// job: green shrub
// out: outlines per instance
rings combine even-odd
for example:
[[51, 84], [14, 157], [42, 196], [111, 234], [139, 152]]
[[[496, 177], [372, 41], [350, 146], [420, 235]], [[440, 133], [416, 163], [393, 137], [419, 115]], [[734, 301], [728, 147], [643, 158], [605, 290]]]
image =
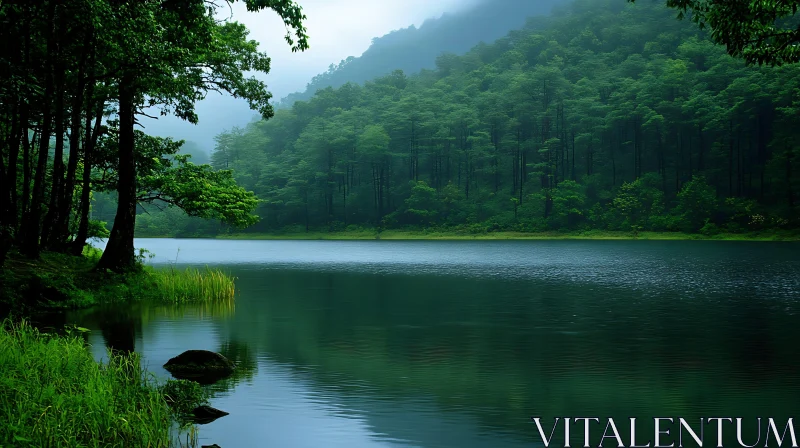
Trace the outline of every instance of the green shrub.
[[700, 230], [700, 233], [707, 236], [711, 236], [716, 235], [720, 233], [720, 228], [715, 224], [711, 222], [707, 219], [704, 225]]

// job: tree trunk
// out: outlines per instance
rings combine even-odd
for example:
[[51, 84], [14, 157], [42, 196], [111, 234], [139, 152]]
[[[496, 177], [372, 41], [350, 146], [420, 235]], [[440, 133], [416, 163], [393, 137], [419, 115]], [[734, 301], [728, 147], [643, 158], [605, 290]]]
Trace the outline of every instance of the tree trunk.
[[136, 208], [136, 177], [134, 131], [134, 116], [135, 112], [133, 78], [128, 75], [122, 77], [119, 84], [119, 156], [118, 179], [118, 205], [112, 230], [105, 249], [96, 269], [103, 270], [107, 269], [116, 272], [130, 271], [136, 267], [136, 261], [134, 249], [135, 214]]
[[0, 180], [0, 213], [3, 213], [0, 217], [0, 267], [4, 264], [5, 259], [13, 241], [13, 230], [16, 226], [17, 215], [16, 210], [16, 169], [19, 146], [19, 120], [17, 112], [18, 106], [14, 105], [12, 109], [11, 127], [7, 143], [8, 149], [8, 168], [3, 166], [3, 159], [0, 155], [0, 164], [3, 176]]
[[794, 194], [792, 182], [793, 182], [792, 164], [794, 155], [793, 150], [790, 145], [787, 149], [786, 164], [787, 200], [791, 213], [791, 208], [794, 207]]
[[[23, 179], [21, 203], [20, 210], [22, 218], [23, 217], [27, 216], [30, 204], [30, 194], [32, 173], [31, 169], [32, 147], [35, 147], [37, 140], [37, 135], [34, 131], [32, 138], [28, 139], [27, 128], [22, 131], [24, 132], [22, 144], [23, 144]], [[18, 241], [22, 242], [21, 234]], [[25, 119], [27, 122], [27, 117]]]
[[55, 3], [51, 3], [47, 35], [47, 59], [44, 64], [46, 73], [45, 78], [45, 90], [43, 100], [42, 122], [40, 131], [38, 155], [33, 180], [33, 190], [31, 200], [31, 205], [23, 224], [24, 232], [21, 251], [27, 258], [38, 259], [40, 255], [40, 236], [42, 207], [45, 197], [45, 174], [49, 150], [50, 136], [52, 121], [52, 101], [54, 88], [53, 83], [52, 62], [55, 49], [53, 26], [53, 18], [55, 14]]
[[732, 120], [729, 120], [729, 143], [728, 166], [728, 196], [733, 198], [733, 169], [734, 147], [733, 124]]
[[[83, 55], [79, 69], [76, 89], [71, 108], [70, 138], [69, 142], [70, 150], [63, 192], [60, 201], [60, 208], [54, 230], [54, 240], [58, 245], [57, 250], [64, 250], [69, 237], [69, 230], [72, 211], [78, 161], [80, 150], [82, 109], [86, 87], [86, 79], [84, 75], [88, 52], [84, 49]], [[88, 34], [85, 43], [85, 48], [92, 44]], [[91, 104], [91, 95], [88, 102]]]
[[41, 244], [45, 247], [49, 249], [53, 247], [55, 240], [53, 230], [59, 218], [61, 192], [64, 186], [64, 130], [64, 107], [65, 69], [62, 63], [56, 64], [56, 79], [55, 88], [56, 100], [54, 117], [55, 119], [55, 136], [56, 140], [55, 145], [51, 188], [48, 209], [43, 224], [42, 231]]
[[698, 124], [699, 147], [698, 164], [698, 171], [702, 173], [705, 169], [705, 165], [704, 152], [705, 148], [704, 137], [703, 125], [699, 123]]
[[[94, 130], [92, 132], [91, 121], [92, 107], [87, 108], [86, 133], [83, 150], [83, 173], [80, 203], [80, 218], [78, 232], [72, 244], [72, 253], [77, 256], [81, 254], [88, 238], [88, 232], [90, 216], [91, 200], [91, 195], [90, 197], [92, 161], [93, 154], [99, 134], [103, 111], [104, 101], [100, 101], [97, 107]], [[93, 96], [90, 93], [89, 100]]]
[[[17, 214], [16, 200], [17, 164], [21, 131], [18, 109], [21, 105], [15, 105], [12, 109], [11, 127], [7, 142], [8, 152], [8, 167], [3, 169], [3, 182], [0, 186], [2, 189], [2, 210], [3, 216], [0, 216], [0, 226], [3, 226], [3, 231], [16, 228]], [[0, 159], [0, 163], [4, 162]]]

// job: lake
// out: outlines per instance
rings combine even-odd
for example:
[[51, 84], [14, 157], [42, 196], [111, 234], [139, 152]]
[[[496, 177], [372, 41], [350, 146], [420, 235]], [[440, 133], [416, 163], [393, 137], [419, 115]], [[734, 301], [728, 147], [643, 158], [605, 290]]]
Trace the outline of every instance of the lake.
[[[543, 446], [531, 416], [544, 417], [548, 434], [554, 417], [630, 418], [681, 417], [695, 421], [702, 417], [796, 417], [800, 408], [800, 244], [779, 242], [635, 241], [253, 241], [137, 239], [136, 246], [154, 253], [151, 264], [206, 265], [222, 268], [237, 277], [236, 305], [160, 306], [142, 304], [113, 309], [101, 308], [70, 313], [66, 320], [92, 329], [89, 339], [98, 358], [104, 357], [106, 344], [133, 344], [155, 376], [170, 377], [161, 365], [186, 349], [216, 350], [242, 364], [235, 378], [212, 386], [212, 405], [231, 414], [199, 428], [200, 443], [232, 447], [378, 447], [495, 448]], [[575, 434], [572, 446], [582, 446], [582, 437]]]

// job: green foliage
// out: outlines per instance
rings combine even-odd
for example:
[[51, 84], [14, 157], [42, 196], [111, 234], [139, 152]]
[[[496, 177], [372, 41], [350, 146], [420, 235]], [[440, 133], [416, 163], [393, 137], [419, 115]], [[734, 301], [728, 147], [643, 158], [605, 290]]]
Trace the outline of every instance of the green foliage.
[[182, 210], [176, 207], [163, 207], [143, 205], [136, 221], [136, 236], [141, 237], [171, 237], [186, 238], [225, 234], [229, 231], [229, 227], [220, 223], [188, 215]]
[[648, 175], [632, 182], [626, 182], [621, 186], [612, 202], [612, 208], [624, 220], [620, 223], [617, 219], [615, 223], [622, 229], [634, 226], [640, 226], [644, 228], [652, 228], [656, 230], [664, 230], [663, 226], [657, 224], [664, 211], [663, 193], [655, 186], [657, 179], [649, 172]]
[[715, 42], [725, 45], [729, 54], [745, 59], [749, 64], [758, 64], [781, 65], [785, 63], [795, 63], [800, 61], [800, 30], [794, 25], [800, 1], [706, 0], [668, 0], [666, 5], [679, 10], [679, 19], [689, 14], [692, 20], [702, 28], [708, 27]]
[[[177, 154], [183, 142], [148, 136], [134, 128], [145, 110], [159, 110], [162, 115], [173, 115], [195, 124], [199, 121], [194, 105], [211, 91], [224, 92], [244, 100], [265, 119], [273, 116], [270, 91], [253, 73], [269, 73], [270, 59], [249, 36], [249, 31], [243, 24], [219, 17], [228, 4], [200, 0], [119, 2], [106, 0], [42, 1], [0, 5], [0, 40], [11, 43], [0, 50], [0, 111], [4, 118], [0, 148], [4, 160], [0, 172], [0, 265], [14, 245], [30, 259], [38, 259], [43, 249], [78, 255], [89, 237], [108, 236], [107, 248], [98, 262], [99, 269], [124, 272], [136, 269], [133, 245], [136, 203], [158, 201], [179, 207], [191, 216], [221, 220], [235, 227], [249, 226], [258, 220], [252, 212], [259, 203], [251, 193], [237, 185], [229, 172], [215, 171], [208, 166], [186, 163], [191, 154]], [[309, 48], [302, 9], [292, 0], [242, 0], [248, 11], [272, 10], [282, 19], [292, 52]], [[91, 220], [91, 193], [116, 190], [119, 205], [110, 234]]]
[[184, 416], [191, 413], [194, 408], [203, 405], [208, 405], [209, 396], [202, 386], [196, 382], [188, 380], [178, 380], [170, 379], [159, 387], [159, 391], [163, 396], [173, 413], [179, 416]]
[[[137, 148], [136, 167], [138, 176], [137, 187], [137, 203], [142, 204], [160, 203], [179, 208], [188, 216], [216, 220], [237, 227], [246, 227], [257, 222], [258, 216], [251, 214], [259, 202], [252, 193], [237, 185], [230, 170], [215, 170], [209, 165], [196, 165], [188, 161], [190, 156], [178, 154], [184, 142], [160, 137], [155, 137], [136, 131], [135, 135]], [[112, 127], [100, 141], [101, 154], [105, 155], [98, 167], [102, 169], [95, 181], [105, 191], [118, 189], [116, 174], [112, 168], [118, 164], [118, 132], [114, 127], [115, 123], [111, 123]]]
[[760, 216], [758, 203], [754, 200], [750, 199], [731, 197], [733, 198], [726, 198], [722, 207], [727, 217], [726, 224], [729, 229], [733, 231], [741, 231], [746, 229], [759, 230], [760, 224], [755, 216]]
[[110, 233], [107, 226], [107, 222], [103, 221], [95, 220], [90, 220], [88, 228], [88, 238], [108, 238]]
[[581, 185], [573, 181], [564, 181], [549, 192], [553, 207], [548, 219], [548, 226], [552, 229], [576, 229], [584, 220], [586, 196]]
[[690, 232], [696, 232], [705, 226], [717, 210], [718, 204], [714, 188], [707, 183], [705, 178], [701, 176], [694, 176], [691, 181], [687, 182], [679, 193], [675, 212], [680, 218], [680, 223], [682, 230]]
[[439, 219], [440, 211], [442, 204], [438, 199], [436, 190], [430, 187], [423, 181], [413, 183], [410, 195], [405, 201], [405, 206], [402, 210], [402, 221], [412, 224], [425, 226], [437, 223]]
[[[446, 54], [437, 59], [436, 69], [410, 75], [398, 69], [363, 84], [321, 89], [308, 100], [277, 111], [273, 118], [220, 134], [210, 160], [216, 170], [232, 170], [234, 180], [260, 200], [254, 211], [261, 219], [247, 229], [252, 233], [337, 232], [354, 225], [383, 232], [390, 229], [438, 229], [473, 235], [506, 231], [526, 232], [604, 230], [643, 233], [650, 231], [716, 232], [711, 225], [727, 232], [799, 228], [797, 200], [800, 183], [793, 151], [800, 139], [791, 122], [797, 111], [793, 86], [800, 80], [800, 66], [752, 67], [727, 55], [692, 24], [674, 20], [674, 11], [656, 2], [627, 5], [623, 2], [578, 0], [547, 20], [534, 21], [494, 43], [482, 45], [463, 55]], [[151, 215], [138, 230], [164, 235], [221, 235], [227, 228], [203, 228], [190, 220], [148, 209]], [[724, 201], [731, 199], [754, 201], [757, 211], [745, 215]]]
[[131, 446], [169, 447], [172, 421], [169, 408], [154, 382], [144, 374], [140, 366], [141, 361], [137, 353], [124, 358], [113, 354], [106, 364], [98, 364], [86, 348], [82, 337], [70, 335], [62, 337], [41, 333], [25, 322], [15, 323], [5, 320], [0, 327], [0, 394], [0, 444], [19, 447], [22, 443], [34, 446]]
[[250, 214], [258, 204], [258, 200], [252, 193], [237, 185], [231, 171], [215, 171], [208, 165], [196, 165], [189, 163], [183, 163], [176, 167], [169, 167], [159, 173], [145, 177], [140, 182], [140, 186], [148, 190], [149, 195], [140, 198], [141, 201], [162, 201], [180, 208], [189, 216], [218, 220], [236, 227], [246, 227], [257, 222], [258, 216]]
[[221, 271], [206, 267], [203, 271], [195, 268], [187, 268], [181, 271], [172, 267], [165, 270], [154, 270], [149, 273], [155, 284], [160, 298], [165, 301], [172, 303], [181, 303], [199, 301], [212, 301], [233, 302], [235, 295], [234, 279]]

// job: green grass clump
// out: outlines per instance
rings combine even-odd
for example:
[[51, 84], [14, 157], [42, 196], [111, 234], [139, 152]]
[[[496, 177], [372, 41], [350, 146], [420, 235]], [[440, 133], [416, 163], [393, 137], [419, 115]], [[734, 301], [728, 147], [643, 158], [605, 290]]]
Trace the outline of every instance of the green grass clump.
[[201, 302], [205, 301], [230, 302], [234, 301], [235, 291], [234, 278], [219, 270], [208, 268], [202, 270], [190, 267], [183, 270], [178, 270], [172, 267], [165, 270], [154, 270], [150, 273], [159, 291], [159, 295], [163, 301], [174, 303]]
[[57, 336], [41, 333], [25, 322], [14, 323], [6, 319], [0, 326], [0, 431], [0, 446], [119, 447], [169, 447], [172, 422], [170, 409], [155, 383], [143, 374], [137, 354], [123, 357], [113, 355], [107, 364], [98, 364], [86, 348], [81, 337], [72, 335]]
[[191, 413], [193, 409], [199, 406], [208, 404], [209, 395], [201, 385], [193, 381], [180, 379], [176, 380], [170, 379], [163, 385], [158, 388], [175, 415], [181, 416], [185, 416]]

